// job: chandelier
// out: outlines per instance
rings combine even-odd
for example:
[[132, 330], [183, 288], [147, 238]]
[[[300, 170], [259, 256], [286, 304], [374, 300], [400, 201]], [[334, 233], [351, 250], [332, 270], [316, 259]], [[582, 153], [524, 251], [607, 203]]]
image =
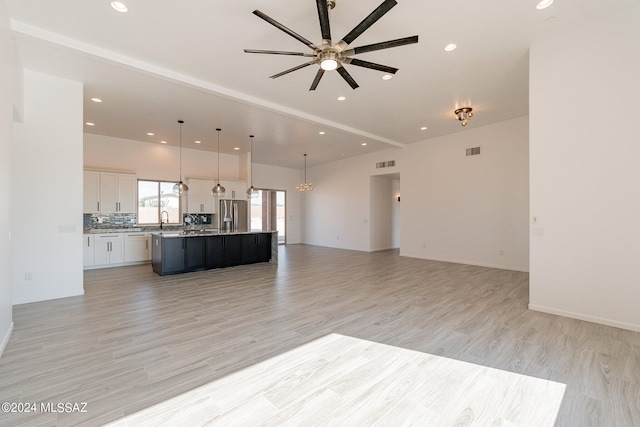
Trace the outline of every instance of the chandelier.
[[307, 182], [307, 155], [305, 152], [304, 157], [304, 183], [300, 184], [301, 185], [296, 186], [296, 189], [302, 192], [305, 191], [311, 191], [313, 190], [315, 186], [313, 183]]
[[469, 121], [472, 116], [473, 118], [472, 108], [470, 107], [462, 107], [464, 108], [459, 108], [455, 110], [454, 114], [455, 114], [456, 121], [457, 120], [461, 122], [462, 126], [466, 126]]

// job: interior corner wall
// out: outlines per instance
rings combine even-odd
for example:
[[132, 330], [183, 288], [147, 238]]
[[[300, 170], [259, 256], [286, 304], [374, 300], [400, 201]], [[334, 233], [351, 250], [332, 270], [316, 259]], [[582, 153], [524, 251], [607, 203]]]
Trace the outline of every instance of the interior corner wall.
[[83, 230], [82, 214], [83, 180], [82, 167], [83, 87], [80, 83], [26, 70], [24, 74], [24, 122], [14, 124], [12, 207], [12, 269], [13, 303], [17, 304], [79, 295], [83, 294], [82, 236]]
[[531, 216], [537, 218], [537, 224], [531, 224], [530, 308], [537, 310], [633, 330], [640, 331], [640, 195], [640, 169], [638, 162], [640, 151], [638, 123], [624, 111], [633, 111], [640, 96], [640, 55], [640, 5], [532, 47], [530, 53], [530, 112]]
[[[528, 116], [475, 128], [473, 122], [460, 132], [409, 145], [404, 149], [401, 167], [401, 255], [412, 257], [522, 271], [528, 271], [528, 210]], [[466, 148], [480, 147], [481, 155], [466, 156]]]
[[[11, 161], [13, 108], [16, 100], [12, 99], [17, 95], [14, 91], [16, 77], [15, 71], [19, 64], [15, 55], [13, 40], [10, 29], [9, 16], [5, 0], [0, 0], [0, 59], [0, 93], [5, 94], [16, 94], [13, 96], [3, 96], [0, 100], [0, 182], [3, 182], [6, 189], [12, 189], [12, 166]], [[0, 204], [0, 357], [10, 338], [13, 326], [12, 315], [11, 251], [11, 209], [13, 201], [10, 192]]]
[[[371, 176], [376, 174], [375, 163], [395, 158], [398, 148], [340, 160], [311, 167], [307, 171], [308, 181], [315, 183], [315, 190], [300, 194], [304, 217], [303, 226], [303, 243], [320, 246], [365, 251], [371, 251], [370, 209], [371, 193]], [[298, 180], [304, 180], [304, 175], [301, 170]], [[394, 168], [390, 173], [396, 172], [398, 168]]]

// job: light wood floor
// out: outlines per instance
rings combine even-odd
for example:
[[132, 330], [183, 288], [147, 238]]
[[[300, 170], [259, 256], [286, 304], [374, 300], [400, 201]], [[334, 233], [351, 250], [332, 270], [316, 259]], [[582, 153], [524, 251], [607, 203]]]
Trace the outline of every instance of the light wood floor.
[[0, 361], [0, 402], [87, 402], [87, 414], [0, 414], [0, 425], [100, 425], [117, 420], [332, 332], [568, 384], [556, 426], [640, 426], [640, 333], [549, 315], [528, 310], [528, 274], [399, 257], [396, 251], [365, 253], [300, 245], [281, 247], [279, 265], [261, 264], [164, 277], [153, 274], [150, 265], [86, 271], [85, 296], [14, 306], [15, 331]]

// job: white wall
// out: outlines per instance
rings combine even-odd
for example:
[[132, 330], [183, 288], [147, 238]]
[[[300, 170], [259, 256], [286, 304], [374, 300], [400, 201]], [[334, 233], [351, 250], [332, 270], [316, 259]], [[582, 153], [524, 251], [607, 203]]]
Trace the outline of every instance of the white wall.
[[[402, 186], [401, 207], [402, 228], [401, 233], [401, 255], [413, 257], [524, 271], [528, 269], [528, 117], [515, 119], [474, 129], [472, 122], [464, 131], [408, 146], [405, 150], [402, 162], [401, 175]], [[481, 155], [466, 157], [466, 148], [481, 147]]]
[[[370, 176], [399, 172], [402, 185], [400, 208], [400, 253], [404, 256], [527, 271], [528, 265], [528, 117], [521, 118], [474, 129], [472, 124], [462, 132], [409, 145], [403, 149], [392, 149], [309, 168], [309, 179], [317, 185], [314, 191], [303, 196], [305, 221], [303, 242], [316, 245], [368, 251], [377, 245], [370, 245], [372, 232], [369, 223], [371, 219]], [[396, 159], [396, 167], [375, 170], [376, 162]], [[466, 158], [465, 149], [480, 146], [482, 155]]]
[[82, 257], [82, 104], [83, 84], [25, 70], [24, 77], [24, 124], [14, 124], [15, 136], [13, 150], [12, 257], [13, 304], [17, 304], [83, 294]]
[[[307, 175], [309, 181], [314, 183], [316, 187], [313, 191], [303, 193], [301, 201], [303, 208], [303, 242], [307, 244], [364, 251], [371, 251], [370, 213], [371, 209], [371, 176], [377, 174], [374, 163], [397, 158], [398, 148], [341, 160], [308, 168]], [[397, 172], [397, 168], [390, 168], [384, 172]], [[302, 173], [298, 179], [302, 181], [304, 178]]]
[[530, 104], [531, 126], [530, 151], [531, 173], [531, 216], [538, 217], [538, 224], [532, 227], [531, 245], [530, 308], [538, 310], [640, 331], [640, 143], [638, 123], [634, 117], [637, 101], [640, 97], [640, 54], [640, 6], [533, 47], [530, 54]]
[[[15, 56], [13, 41], [10, 31], [9, 17], [5, 1], [0, 0], [0, 59], [0, 115], [0, 182], [4, 183], [6, 189], [10, 189], [12, 185], [11, 145], [12, 137], [12, 122], [14, 103], [15, 72], [18, 62]], [[11, 252], [11, 209], [12, 203], [11, 194], [5, 194], [5, 199], [0, 205], [0, 357], [7, 344], [13, 327], [12, 316]]]
[[[136, 172], [139, 179], [166, 180], [178, 180], [180, 172], [180, 166], [179, 162], [180, 154], [179, 147], [84, 133], [84, 168], [91, 168], [115, 170]], [[218, 179], [218, 166], [217, 153], [186, 148], [183, 147], [182, 158], [182, 172], [183, 178], [199, 178]], [[221, 179], [240, 179], [239, 170], [239, 157], [235, 155], [220, 154], [220, 170], [219, 174]]]

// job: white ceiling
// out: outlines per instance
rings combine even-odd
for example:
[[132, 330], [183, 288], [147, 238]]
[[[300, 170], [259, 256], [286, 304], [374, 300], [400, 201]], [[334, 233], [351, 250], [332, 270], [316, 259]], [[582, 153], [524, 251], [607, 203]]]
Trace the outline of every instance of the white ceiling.
[[[179, 143], [177, 119], [184, 119], [183, 146], [216, 151], [216, 127], [221, 127], [221, 151], [231, 153], [248, 151], [250, 134], [255, 134], [254, 157], [258, 163], [300, 168], [307, 152], [309, 165], [407, 144], [528, 114], [528, 47], [593, 20], [639, 5], [640, 0], [557, 0], [549, 9], [536, 10], [537, 0], [403, 0], [352, 43], [352, 47], [415, 35], [421, 38], [417, 44], [362, 54], [357, 58], [399, 68], [393, 80], [382, 81], [382, 72], [348, 65], [344, 66], [361, 87], [353, 91], [336, 72], [326, 72], [316, 91], [308, 91], [318, 67], [314, 65], [272, 80], [267, 77], [307, 61], [308, 57], [244, 54], [243, 48], [311, 52], [303, 44], [251, 14], [256, 8], [315, 43], [321, 42], [316, 3], [311, 0], [189, 0], [124, 0], [130, 11], [123, 15], [110, 8], [110, 0], [7, 0], [23, 67], [84, 83], [84, 120], [96, 123], [94, 127], [85, 126], [85, 132], [141, 141]], [[339, 0], [331, 15], [332, 33], [336, 42], [380, 4], [383, 0]], [[466, 129], [453, 119], [454, 108], [471, 105], [476, 113]], [[442, 48], [450, 42], [458, 43], [458, 49], [447, 54]], [[99, 104], [89, 101], [93, 96], [104, 100]], [[336, 98], [342, 95], [348, 99], [339, 103]]]

